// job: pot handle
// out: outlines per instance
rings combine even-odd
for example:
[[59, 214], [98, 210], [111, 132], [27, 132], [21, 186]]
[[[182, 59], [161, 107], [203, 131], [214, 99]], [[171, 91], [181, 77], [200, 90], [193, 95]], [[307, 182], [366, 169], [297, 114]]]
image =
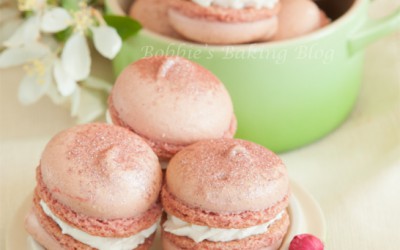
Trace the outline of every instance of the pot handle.
[[381, 19], [377, 20], [368, 20], [364, 26], [364, 27], [351, 37], [349, 43], [350, 53], [354, 54], [355, 53], [364, 48], [370, 44], [389, 34], [398, 30], [400, 31], [400, 6], [390, 15]]

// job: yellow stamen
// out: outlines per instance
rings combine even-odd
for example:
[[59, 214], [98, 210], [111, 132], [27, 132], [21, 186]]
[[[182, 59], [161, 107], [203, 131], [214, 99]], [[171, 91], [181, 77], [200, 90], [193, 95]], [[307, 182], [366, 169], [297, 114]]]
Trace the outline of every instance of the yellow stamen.
[[79, 10], [73, 13], [73, 17], [75, 25], [75, 32], [78, 32], [85, 33], [89, 27], [93, 25], [94, 23], [92, 12], [92, 8], [88, 6], [86, 2], [82, 0], [79, 4], [80, 8]]
[[18, 9], [21, 11], [35, 11], [41, 8], [42, 8], [45, 3], [45, 2], [40, 1], [36, 0], [18, 0]]
[[32, 10], [35, 5], [36, 1], [37, 0], [18, 0], [18, 9], [21, 11], [25, 11]]
[[43, 61], [39, 60], [32, 60], [32, 61], [24, 65], [23, 68], [27, 75], [30, 76], [35, 77], [38, 83], [42, 85], [45, 83], [45, 79], [46, 67]]

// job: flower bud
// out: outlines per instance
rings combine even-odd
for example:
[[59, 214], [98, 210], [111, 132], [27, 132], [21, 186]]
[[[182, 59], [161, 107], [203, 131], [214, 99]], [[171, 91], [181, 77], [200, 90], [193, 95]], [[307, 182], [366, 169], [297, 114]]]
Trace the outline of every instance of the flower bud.
[[323, 250], [324, 246], [320, 239], [310, 234], [302, 234], [294, 237], [290, 244], [289, 249], [290, 250]]

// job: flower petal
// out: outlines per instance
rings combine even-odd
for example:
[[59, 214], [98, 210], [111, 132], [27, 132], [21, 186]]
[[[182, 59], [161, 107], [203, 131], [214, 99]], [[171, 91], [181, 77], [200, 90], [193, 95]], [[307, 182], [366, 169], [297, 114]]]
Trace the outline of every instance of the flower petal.
[[85, 80], [84, 85], [87, 87], [95, 89], [107, 91], [105, 92], [110, 93], [112, 88], [112, 84], [101, 79], [93, 76], [90, 76]]
[[33, 42], [37, 42], [38, 39], [40, 35], [39, 29], [40, 25], [40, 19], [38, 15], [36, 15], [31, 17], [22, 24], [10, 38], [3, 43], [4, 46], [9, 47], [18, 47], [25, 44], [29, 44]]
[[80, 81], [87, 78], [90, 72], [91, 62], [90, 54], [86, 39], [85, 39], [84, 35], [79, 33], [75, 33], [68, 39], [66, 43], [61, 56], [62, 64], [65, 71], [72, 79], [76, 81]]
[[80, 107], [81, 93], [81, 89], [78, 87], [74, 93], [72, 94], [71, 99], [71, 116], [74, 117], [78, 115], [79, 107]]
[[9, 37], [15, 33], [15, 30], [24, 22], [20, 19], [15, 19], [17, 18], [9, 20], [7, 22], [0, 24], [0, 49], [4, 47], [3, 44]]
[[77, 87], [77, 83], [66, 73], [62, 67], [61, 61], [58, 58], [54, 63], [53, 73], [59, 91], [62, 96], [70, 96], [74, 92]]
[[50, 53], [50, 49], [46, 46], [41, 44], [35, 43], [34, 43], [25, 47], [17, 48], [11, 48], [7, 49], [0, 54], [0, 68], [4, 68], [16, 66], [25, 63], [34, 59], [37, 59], [42, 57], [49, 53]]
[[54, 104], [59, 105], [65, 104], [68, 98], [69, 97], [65, 97], [61, 95], [57, 88], [56, 84], [50, 84], [48, 88], [47, 87], [46, 95], [50, 97]]
[[104, 26], [96, 27], [92, 27], [91, 29], [93, 33], [94, 44], [98, 52], [105, 57], [109, 59], [113, 59], [117, 54], [120, 50], [122, 46], [122, 41], [120, 37], [115, 29], [111, 27], [103, 25]]
[[21, 103], [25, 105], [28, 105], [33, 103], [40, 99], [45, 93], [48, 87], [51, 83], [51, 75], [49, 70], [44, 76], [43, 82], [40, 82], [40, 81], [37, 77], [33, 76], [25, 76], [22, 80], [19, 87], [18, 98]]
[[44, 14], [41, 21], [41, 30], [45, 32], [51, 33], [55, 33], [63, 30], [70, 26], [72, 21], [72, 18], [68, 11], [63, 8], [59, 7], [55, 7]]
[[84, 88], [81, 88], [81, 96], [80, 105], [78, 111], [78, 123], [85, 123], [90, 122], [94, 120], [106, 112], [106, 98], [104, 94], [100, 91], [93, 90]]
[[107, 109], [106, 112], [105, 117], [106, 123], [111, 124], [113, 124], [111, 116], [109, 109]]

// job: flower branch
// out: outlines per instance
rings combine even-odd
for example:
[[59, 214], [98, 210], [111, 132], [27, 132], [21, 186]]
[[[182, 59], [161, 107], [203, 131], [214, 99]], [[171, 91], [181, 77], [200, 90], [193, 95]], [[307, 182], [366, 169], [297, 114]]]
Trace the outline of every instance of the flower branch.
[[[20, 83], [18, 96], [21, 103], [28, 105], [35, 102], [45, 95], [49, 96], [55, 104], [70, 102], [71, 115], [77, 117], [80, 122], [87, 122], [103, 114], [106, 108], [105, 99], [110, 87], [104, 87], [105, 82], [90, 75], [92, 61], [88, 41], [92, 41], [97, 52], [104, 57], [111, 60], [117, 55], [122, 46], [122, 40], [134, 34], [140, 29], [140, 25], [135, 21], [125, 17], [109, 16], [103, 17], [102, 12], [85, 1], [70, 1], [18, 0], [18, 9], [23, 13], [28, 13], [25, 20], [12, 36], [3, 43], [5, 49], [0, 55], [0, 68], [22, 65], [26, 74]], [[60, 6], [70, 6], [65, 8]]]

